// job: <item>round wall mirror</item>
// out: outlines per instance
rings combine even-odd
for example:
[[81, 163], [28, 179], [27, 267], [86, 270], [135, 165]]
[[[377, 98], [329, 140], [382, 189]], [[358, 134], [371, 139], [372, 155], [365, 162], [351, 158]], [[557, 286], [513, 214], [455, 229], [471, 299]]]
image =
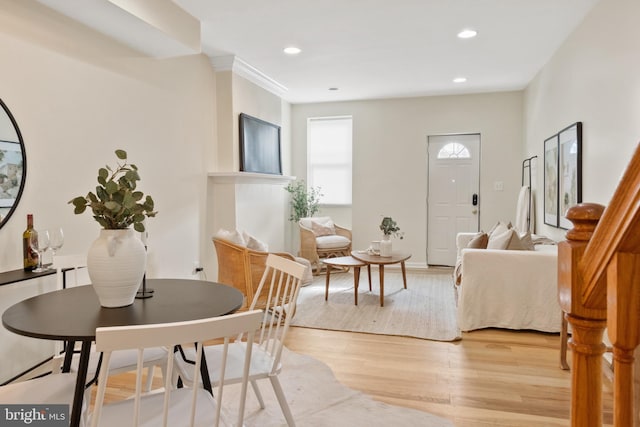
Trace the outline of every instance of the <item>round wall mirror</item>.
[[0, 228], [6, 223], [16, 208], [23, 191], [26, 175], [26, 153], [21, 133], [13, 116], [4, 102], [0, 99], [0, 148]]

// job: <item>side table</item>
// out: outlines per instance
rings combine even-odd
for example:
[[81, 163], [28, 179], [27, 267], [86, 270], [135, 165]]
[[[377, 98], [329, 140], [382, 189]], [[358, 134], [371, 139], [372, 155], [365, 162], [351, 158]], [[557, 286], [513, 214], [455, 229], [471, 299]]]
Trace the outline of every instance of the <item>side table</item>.
[[391, 264], [400, 263], [403, 279], [405, 289], [407, 289], [406, 274], [405, 261], [411, 257], [411, 254], [395, 252], [392, 253], [390, 257], [385, 257], [378, 255], [373, 255], [369, 254], [365, 251], [352, 251], [352, 257], [362, 262], [367, 264], [368, 268], [373, 264], [378, 265], [379, 269], [380, 291], [380, 306], [384, 307], [384, 266]]
[[358, 305], [358, 290], [360, 274], [360, 268], [366, 266], [368, 270], [369, 285], [369, 289], [371, 292], [371, 276], [370, 265], [356, 259], [351, 256], [345, 256], [341, 257], [324, 258], [322, 261], [326, 266], [326, 278], [325, 301], [328, 301], [328, 296], [330, 279], [331, 269], [334, 268], [346, 268], [353, 267], [354, 271], [354, 301], [355, 305]]

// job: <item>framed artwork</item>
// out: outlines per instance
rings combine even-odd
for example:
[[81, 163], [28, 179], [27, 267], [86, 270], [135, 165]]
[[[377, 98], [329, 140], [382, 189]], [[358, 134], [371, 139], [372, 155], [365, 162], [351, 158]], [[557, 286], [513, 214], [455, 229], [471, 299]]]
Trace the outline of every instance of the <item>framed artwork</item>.
[[544, 141], [544, 223], [555, 227], [559, 226], [558, 217], [558, 188], [559, 154], [558, 136], [557, 134]]
[[577, 122], [559, 132], [558, 136], [559, 146], [559, 178], [558, 183], [559, 227], [566, 229], [572, 228], [572, 223], [566, 219], [566, 214], [569, 208], [577, 204], [582, 202], [582, 179], [581, 156], [582, 122]]

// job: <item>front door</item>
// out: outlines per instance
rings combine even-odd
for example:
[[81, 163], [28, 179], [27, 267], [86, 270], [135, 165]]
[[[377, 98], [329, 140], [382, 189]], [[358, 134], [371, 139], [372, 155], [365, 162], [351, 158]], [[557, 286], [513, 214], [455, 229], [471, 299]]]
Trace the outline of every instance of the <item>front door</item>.
[[432, 265], [454, 266], [456, 259], [456, 235], [460, 232], [477, 232], [479, 228], [480, 198], [479, 194], [480, 134], [428, 136], [428, 186], [427, 209], [427, 264]]

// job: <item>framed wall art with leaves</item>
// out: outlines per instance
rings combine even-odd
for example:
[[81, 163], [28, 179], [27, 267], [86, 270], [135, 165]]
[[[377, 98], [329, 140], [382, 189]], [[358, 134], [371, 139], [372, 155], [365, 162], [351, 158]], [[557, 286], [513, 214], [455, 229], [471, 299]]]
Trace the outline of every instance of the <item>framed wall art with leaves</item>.
[[558, 169], [559, 163], [558, 136], [557, 134], [544, 141], [544, 223], [558, 228], [558, 211]]

